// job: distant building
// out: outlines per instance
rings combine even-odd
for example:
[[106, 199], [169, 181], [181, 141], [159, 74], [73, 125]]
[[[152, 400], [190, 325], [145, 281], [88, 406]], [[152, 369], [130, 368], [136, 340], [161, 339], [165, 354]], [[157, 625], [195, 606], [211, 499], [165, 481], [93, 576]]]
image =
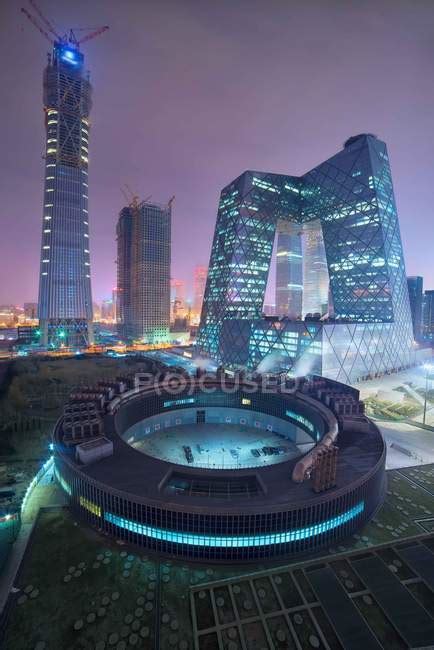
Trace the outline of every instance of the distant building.
[[422, 320], [423, 298], [423, 278], [420, 276], [411, 276], [407, 278], [410, 306], [413, 328], [414, 339], [418, 342], [422, 340]]
[[275, 316], [276, 314], [276, 306], [272, 304], [264, 304], [263, 309], [263, 314], [266, 316]]
[[115, 321], [115, 306], [112, 299], [107, 299], [102, 301], [101, 306], [101, 320], [106, 321]]
[[119, 322], [119, 316], [118, 311], [119, 313], [118, 298], [118, 292], [117, 288], [113, 288], [112, 291], [113, 312], [113, 318], [116, 323]]
[[426, 290], [424, 294], [423, 305], [423, 339], [427, 341], [434, 342], [434, 290]]
[[93, 304], [93, 312], [94, 322], [96, 322], [100, 321], [101, 317], [101, 305], [95, 302]]
[[207, 275], [208, 270], [206, 266], [197, 265], [194, 270], [193, 294], [192, 315], [192, 321], [195, 325], [199, 323], [206, 283]]
[[91, 109], [91, 87], [83, 56], [75, 43], [55, 42], [44, 76], [44, 105], [46, 132], [44, 197], [38, 310], [42, 346], [83, 348], [93, 342], [93, 323], [91, 288], [88, 201], [89, 114]]
[[117, 226], [118, 297], [120, 325], [120, 334], [126, 339], [146, 343], [158, 343], [169, 340], [170, 301], [170, 254], [171, 232], [171, 206], [142, 201], [121, 210]]
[[329, 290], [329, 276], [323, 236], [320, 223], [314, 220], [313, 224], [306, 224], [304, 230], [303, 279], [303, 315], [317, 313], [323, 315], [328, 312]]
[[275, 308], [276, 315], [281, 316], [286, 316], [294, 319], [301, 316], [302, 312], [303, 286], [303, 262], [301, 228], [295, 224], [280, 222], [278, 226], [276, 265]]
[[26, 320], [33, 320], [37, 319], [37, 317], [38, 303], [34, 302], [30, 302], [32, 303], [24, 303], [24, 315]]
[[178, 319], [183, 319], [187, 316], [186, 293], [185, 280], [171, 279], [170, 284], [170, 320], [172, 324]]
[[18, 326], [17, 331], [17, 339], [16, 344], [19, 346], [37, 346], [40, 342], [40, 335], [41, 333], [39, 328], [34, 326]]

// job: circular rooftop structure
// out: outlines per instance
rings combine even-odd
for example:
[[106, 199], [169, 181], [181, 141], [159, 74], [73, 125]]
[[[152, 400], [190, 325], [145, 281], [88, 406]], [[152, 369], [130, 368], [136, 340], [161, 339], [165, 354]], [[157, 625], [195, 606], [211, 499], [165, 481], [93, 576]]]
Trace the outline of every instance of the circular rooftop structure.
[[[235, 561], [282, 557], [289, 554], [306, 554], [348, 536], [370, 518], [385, 497], [385, 447], [380, 432], [363, 414], [356, 390], [321, 378], [308, 382], [303, 380], [297, 390], [289, 383], [265, 388], [262, 382], [229, 381], [216, 378], [205, 381], [189, 378], [176, 388], [166, 381], [147, 387], [137, 387], [113, 397], [113, 390], [102, 399], [96, 388], [89, 401], [82, 394], [69, 404], [65, 417], [60, 419], [55, 429], [55, 463], [57, 479], [70, 497], [71, 505], [91, 524], [116, 538], [157, 552], [188, 559]], [[93, 398], [99, 411], [99, 432], [95, 429], [98, 418], [91, 412], [91, 424], [83, 425], [83, 416]]]
[[176, 410], [141, 420], [130, 427], [122, 434], [122, 438], [135, 449], [151, 457], [176, 465], [214, 470], [236, 470], [266, 467], [298, 458], [314, 447], [315, 441], [311, 435], [287, 419], [272, 417], [264, 424], [262, 412], [226, 407], [204, 407], [201, 412], [194, 408], [185, 408], [180, 412]]

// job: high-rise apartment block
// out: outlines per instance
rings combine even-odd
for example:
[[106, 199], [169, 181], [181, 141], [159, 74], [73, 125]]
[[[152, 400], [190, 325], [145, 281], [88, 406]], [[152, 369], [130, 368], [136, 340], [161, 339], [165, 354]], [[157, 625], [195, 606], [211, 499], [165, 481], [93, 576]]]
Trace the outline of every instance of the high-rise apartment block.
[[123, 208], [120, 213], [117, 228], [118, 300], [119, 327], [120, 333], [125, 339], [150, 344], [163, 342], [169, 340], [170, 302], [171, 206], [142, 201]]

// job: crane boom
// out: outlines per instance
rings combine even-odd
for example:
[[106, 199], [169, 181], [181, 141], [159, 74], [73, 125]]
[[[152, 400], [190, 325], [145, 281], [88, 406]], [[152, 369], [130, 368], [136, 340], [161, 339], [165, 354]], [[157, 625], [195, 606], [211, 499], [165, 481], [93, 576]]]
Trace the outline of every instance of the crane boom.
[[44, 23], [50, 32], [55, 36], [57, 40], [61, 40], [60, 36], [56, 31], [53, 26], [45, 16], [39, 8], [35, 1], [36, 0], [29, 0], [29, 4], [33, 7], [34, 11], [38, 14], [39, 17]]
[[20, 12], [24, 13], [29, 20], [40, 32], [49, 42], [53, 44], [55, 42], [49, 35], [39, 24], [35, 17], [31, 14], [23, 7], [22, 7]]
[[56, 45], [65, 46], [69, 44], [78, 49], [80, 44], [88, 41], [103, 33], [110, 28], [106, 25], [95, 29], [89, 28], [75, 28], [80, 31], [89, 31], [89, 29], [94, 29], [91, 32], [79, 40], [75, 36], [74, 31], [72, 30], [62, 36], [59, 35], [50, 21], [45, 16], [38, 6], [35, 0], [28, 0], [32, 8], [42, 22], [42, 27], [37, 18], [24, 7], [21, 8], [21, 12], [25, 14], [28, 19], [49, 42]]
[[77, 41], [77, 45], [79, 45], [88, 41], [103, 33], [109, 29], [109, 26], [106, 25], [99, 28], [89, 34], [81, 39]]

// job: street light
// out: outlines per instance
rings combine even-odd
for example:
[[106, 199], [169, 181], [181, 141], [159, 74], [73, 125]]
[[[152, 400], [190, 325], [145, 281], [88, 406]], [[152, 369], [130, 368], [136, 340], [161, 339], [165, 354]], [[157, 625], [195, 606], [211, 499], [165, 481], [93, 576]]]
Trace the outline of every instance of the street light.
[[423, 422], [424, 426], [426, 422], [427, 397], [428, 387], [428, 381], [429, 373], [433, 371], [434, 369], [434, 365], [432, 364], [427, 363], [423, 365], [423, 367], [425, 371], [425, 390], [424, 403]]

